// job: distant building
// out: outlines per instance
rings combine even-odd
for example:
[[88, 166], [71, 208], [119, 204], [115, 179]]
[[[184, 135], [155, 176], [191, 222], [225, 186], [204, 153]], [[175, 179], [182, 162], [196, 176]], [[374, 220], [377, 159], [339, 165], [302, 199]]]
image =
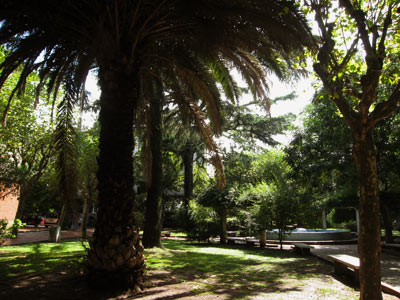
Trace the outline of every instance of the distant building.
[[9, 185], [1, 184], [0, 182], [0, 219], [4, 219], [4, 218], [8, 220], [9, 224], [13, 222], [16, 216], [17, 211], [18, 207], [20, 190], [18, 185]]

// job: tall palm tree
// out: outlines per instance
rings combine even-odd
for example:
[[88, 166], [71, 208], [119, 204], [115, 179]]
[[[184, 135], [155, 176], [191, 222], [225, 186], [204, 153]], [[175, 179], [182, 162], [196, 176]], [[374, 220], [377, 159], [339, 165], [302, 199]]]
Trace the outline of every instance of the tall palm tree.
[[[227, 98], [234, 102], [238, 100], [239, 90], [226, 62], [220, 59], [211, 61], [208, 57], [204, 58], [201, 53], [197, 53], [196, 49], [189, 49], [180, 45], [166, 43], [157, 57], [152, 57], [152, 65], [150, 69], [144, 68], [141, 80], [141, 98], [145, 99], [148, 107], [146, 126], [147, 131], [144, 152], [147, 164], [147, 177], [148, 186], [146, 206], [146, 213], [143, 237], [143, 244], [146, 248], [161, 246], [162, 198], [162, 175], [161, 144], [162, 136], [161, 111], [164, 98], [169, 98], [170, 103], [178, 103], [181, 119], [186, 121], [185, 127], [191, 127], [191, 122], [197, 123], [195, 127], [199, 130], [203, 137], [206, 145], [212, 156], [211, 160], [217, 171], [217, 183], [221, 188], [224, 184], [224, 177], [222, 161], [212, 134], [221, 131], [221, 98], [217, 83], [221, 85], [223, 91]], [[266, 84], [263, 80], [264, 76], [264, 71], [257, 58], [246, 52], [242, 51], [237, 53], [237, 57], [246, 62], [239, 67], [243, 77], [248, 78], [248, 84], [255, 97], [265, 97]], [[188, 199], [193, 178], [191, 174], [193, 166], [193, 155], [187, 147], [184, 154], [185, 176], [185, 203]], [[199, 106], [201, 99], [210, 113], [209, 118], [214, 126], [210, 127], [204, 120], [205, 114]]]
[[[89, 266], [92, 277], [105, 286], [141, 287], [143, 282], [144, 259], [135, 226], [133, 206], [134, 199], [132, 165], [134, 115], [137, 109], [141, 83], [141, 72], [152, 64], [152, 57], [159, 56], [164, 45], [179, 44], [202, 53], [203, 57], [218, 58], [233, 62], [240, 68], [245, 68], [249, 63], [237, 54], [244, 51], [260, 59], [263, 65], [278, 69], [283, 64], [290, 64], [292, 51], [301, 52], [305, 44], [310, 44], [309, 32], [295, 2], [290, 0], [274, 0], [267, 3], [263, 0], [198, 0], [194, 1], [178, 0], [109, 0], [53, 1], [5, 0], [0, 3], [0, 43], [5, 44], [8, 54], [0, 66], [0, 88], [15, 69], [22, 65], [21, 77], [14, 90], [22, 90], [28, 73], [38, 69], [41, 79], [38, 84], [39, 88], [47, 84], [49, 91], [56, 92], [68, 77], [80, 88], [90, 68], [95, 64], [98, 68], [98, 75], [101, 92], [99, 163], [98, 177], [99, 205], [97, 225], [89, 253]], [[218, 114], [218, 108], [213, 104], [214, 97], [203, 98], [211, 116]], [[198, 110], [192, 102], [192, 110]]]

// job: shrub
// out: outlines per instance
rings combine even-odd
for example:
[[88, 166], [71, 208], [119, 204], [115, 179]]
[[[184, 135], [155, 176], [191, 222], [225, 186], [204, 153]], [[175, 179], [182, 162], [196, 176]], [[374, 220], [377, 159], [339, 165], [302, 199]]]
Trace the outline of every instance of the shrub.
[[16, 238], [18, 234], [18, 230], [26, 225], [25, 223], [21, 223], [23, 222], [19, 219], [15, 219], [13, 223], [9, 228], [8, 225], [8, 220], [4, 218], [2, 219], [0, 219], [0, 240], [4, 240], [6, 238]]
[[216, 213], [212, 208], [208, 208], [200, 205], [194, 201], [190, 201], [189, 208], [190, 224], [188, 230], [188, 237], [200, 241], [208, 241], [211, 237], [215, 237], [219, 235], [219, 230], [218, 217]]

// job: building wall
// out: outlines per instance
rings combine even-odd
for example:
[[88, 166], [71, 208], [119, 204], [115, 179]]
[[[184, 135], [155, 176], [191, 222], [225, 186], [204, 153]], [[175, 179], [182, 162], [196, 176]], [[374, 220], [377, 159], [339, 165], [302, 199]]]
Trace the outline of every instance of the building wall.
[[18, 206], [19, 191], [19, 187], [18, 185], [14, 185], [9, 187], [5, 187], [4, 185], [0, 185], [0, 219], [2, 219], [6, 218], [10, 223], [14, 221], [17, 212]]

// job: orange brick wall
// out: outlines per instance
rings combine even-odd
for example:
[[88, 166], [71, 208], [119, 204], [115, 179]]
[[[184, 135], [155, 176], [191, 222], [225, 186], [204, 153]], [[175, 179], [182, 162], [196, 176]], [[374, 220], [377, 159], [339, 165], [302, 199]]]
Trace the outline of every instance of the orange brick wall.
[[13, 222], [14, 218], [15, 218], [18, 206], [19, 188], [20, 187], [16, 185], [9, 187], [4, 187], [4, 185], [0, 185], [0, 219], [6, 218], [9, 222]]

